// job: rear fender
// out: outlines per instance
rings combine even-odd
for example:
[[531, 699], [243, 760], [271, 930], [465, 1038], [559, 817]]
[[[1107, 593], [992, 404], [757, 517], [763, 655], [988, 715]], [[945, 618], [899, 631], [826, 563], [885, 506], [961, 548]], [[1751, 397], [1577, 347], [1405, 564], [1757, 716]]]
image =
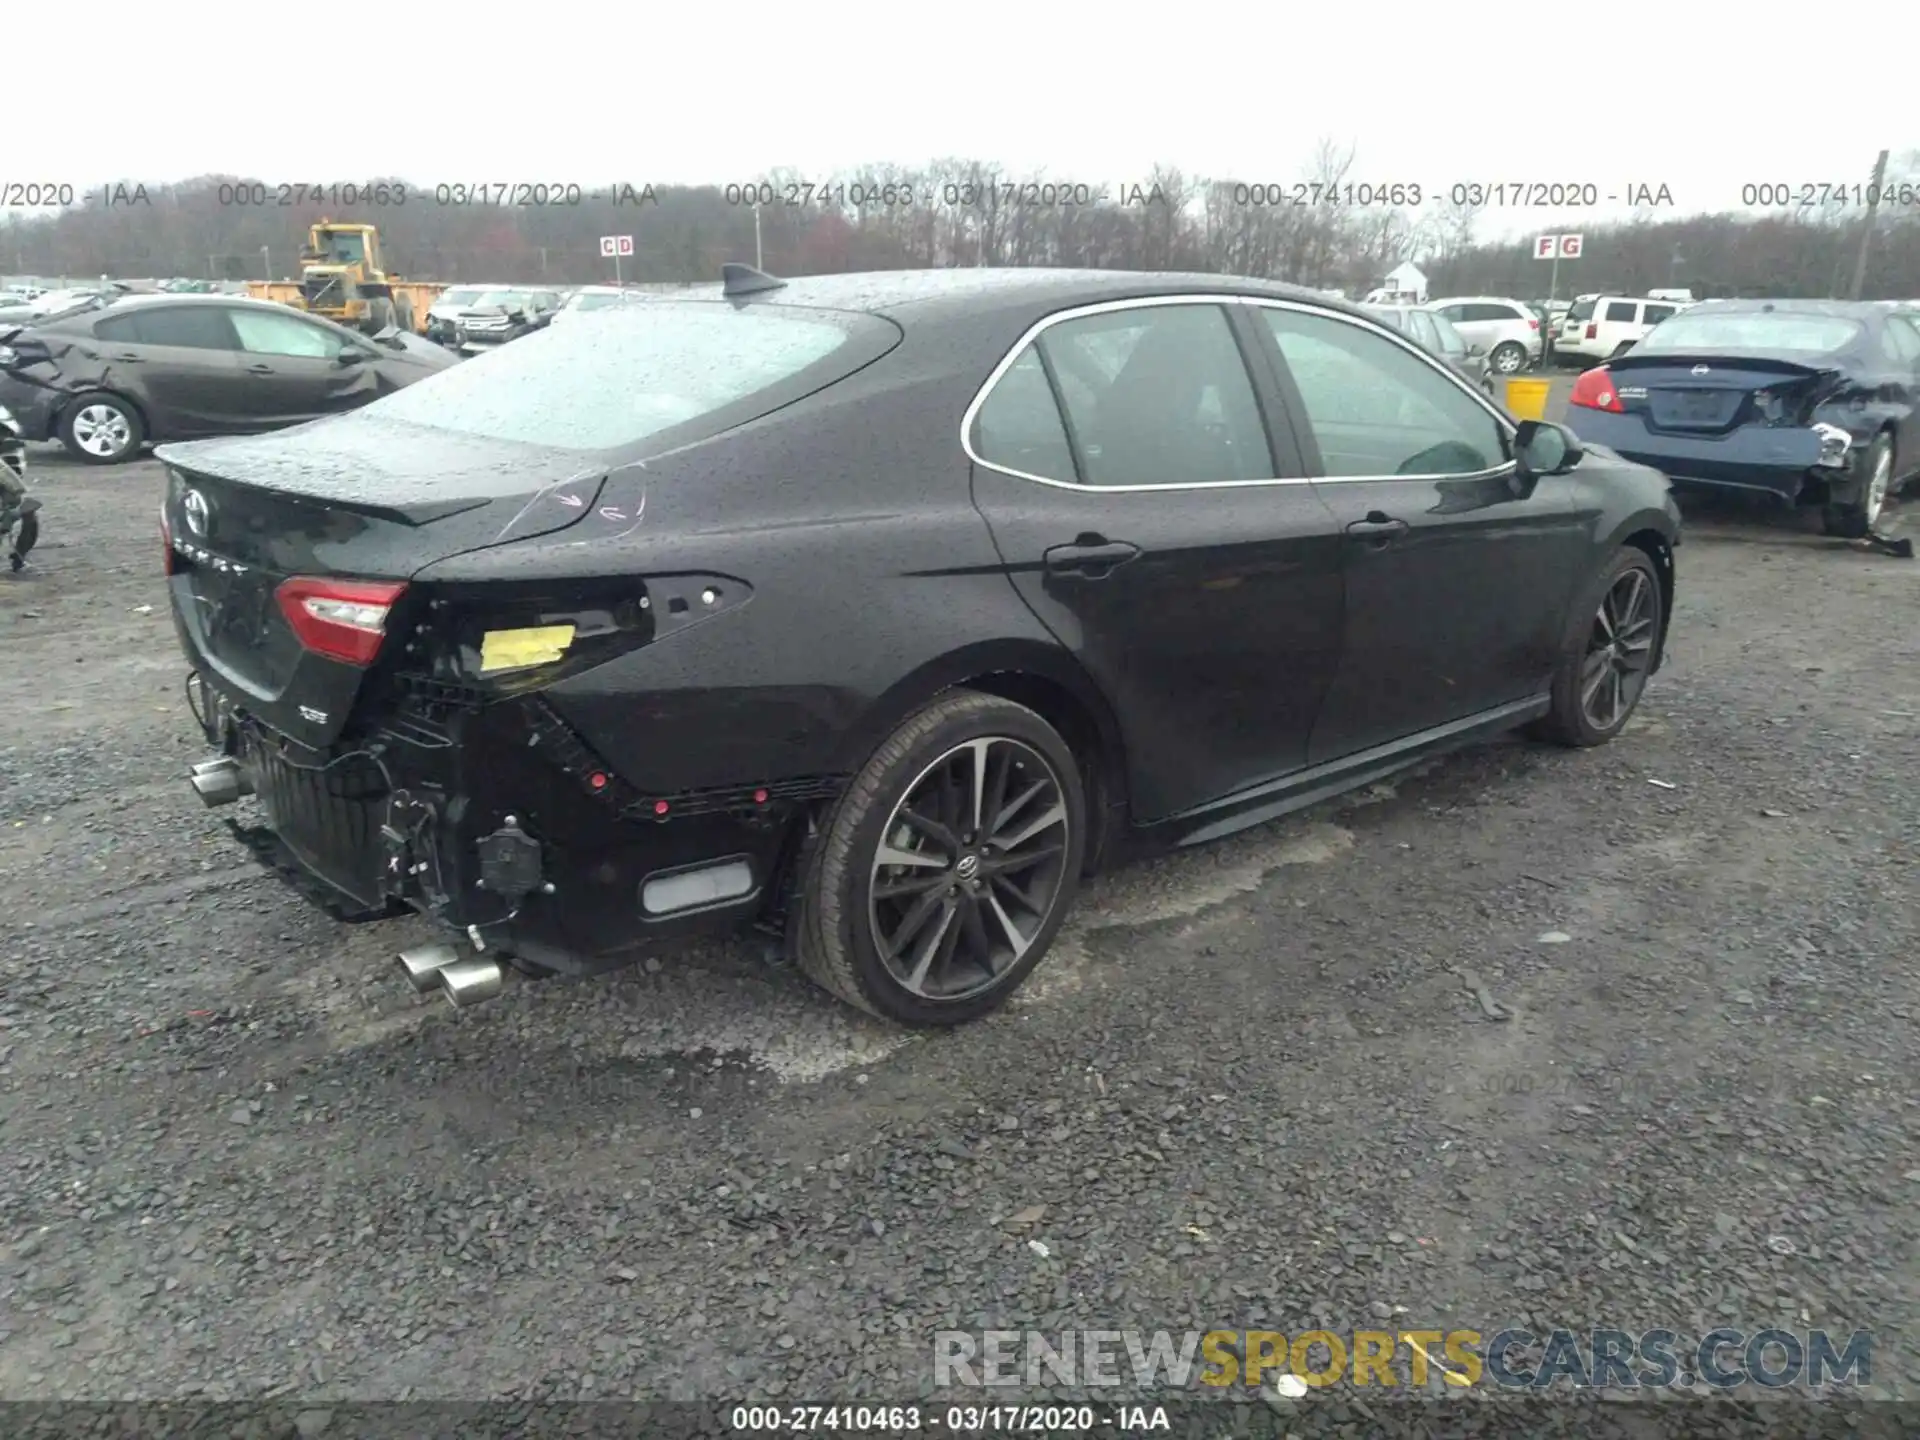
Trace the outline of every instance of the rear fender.
[[857, 772], [895, 729], [945, 691], [982, 681], [989, 690], [995, 677], [1035, 677], [1066, 693], [1094, 726], [1101, 754], [1090, 758], [1118, 764], [1125, 754], [1122, 735], [1109, 703], [1084, 670], [1062, 647], [1048, 639], [1010, 638], [971, 645], [952, 651], [912, 671], [879, 696], [843, 738], [833, 769], [840, 773]]
[[151, 439], [153, 430], [144, 408], [129, 395], [133, 373], [90, 346], [64, 340], [51, 332], [40, 332], [18, 341], [24, 331], [15, 329], [5, 339], [22, 352], [22, 362], [7, 373], [14, 381], [62, 396], [57, 411], [63, 420], [72, 400], [91, 391], [107, 392], [134, 411]]

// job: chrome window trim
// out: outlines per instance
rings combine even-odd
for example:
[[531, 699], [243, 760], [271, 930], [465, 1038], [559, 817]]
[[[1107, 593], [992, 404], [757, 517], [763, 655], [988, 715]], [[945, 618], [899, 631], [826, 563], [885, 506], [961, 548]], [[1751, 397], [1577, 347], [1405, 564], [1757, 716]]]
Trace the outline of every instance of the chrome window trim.
[[1352, 316], [1307, 302], [1237, 293], [1206, 292], [1147, 296], [1091, 303], [1051, 313], [1030, 326], [993, 368], [964, 411], [961, 423], [962, 450], [973, 464], [1010, 477], [1077, 492], [1115, 494], [1234, 489], [1296, 485], [1428, 481], [1476, 481], [1513, 473], [1516, 464], [1511, 460], [1483, 471], [1464, 474], [1404, 474], [1267, 478], [1243, 480], [1175, 482], [1140, 485], [1098, 486], [1037, 475], [983, 459], [972, 445], [972, 433], [980, 410], [1005, 373], [1048, 328], [1071, 320], [1127, 310], [1182, 305], [1243, 306], [1293, 311], [1345, 323], [1397, 344], [1482, 407], [1493, 418], [1500, 433], [1510, 442], [1516, 432], [1514, 421], [1450, 368], [1387, 326], [1363, 316]]

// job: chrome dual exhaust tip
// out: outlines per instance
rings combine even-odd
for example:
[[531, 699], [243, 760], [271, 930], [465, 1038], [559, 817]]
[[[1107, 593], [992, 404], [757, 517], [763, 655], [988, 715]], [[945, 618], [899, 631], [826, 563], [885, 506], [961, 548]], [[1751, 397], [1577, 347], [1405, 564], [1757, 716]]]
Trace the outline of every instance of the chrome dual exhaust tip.
[[428, 992], [439, 983], [439, 971], [457, 962], [459, 956], [450, 944], [429, 944], [400, 952], [396, 958], [410, 985], [418, 993]]
[[457, 1008], [465, 1008], [497, 997], [502, 991], [504, 978], [502, 968], [497, 962], [485, 959], [467, 959], [445, 966], [438, 972], [441, 985], [448, 1000]]
[[450, 944], [434, 943], [399, 952], [398, 962], [410, 985], [418, 993], [428, 992], [437, 985], [456, 1008], [466, 1008], [496, 997], [502, 992], [504, 977], [502, 967], [495, 961], [483, 958], [462, 959]]
[[252, 782], [235, 758], [224, 756], [195, 764], [190, 775], [190, 783], [205, 805], [211, 808], [229, 804], [255, 793]]

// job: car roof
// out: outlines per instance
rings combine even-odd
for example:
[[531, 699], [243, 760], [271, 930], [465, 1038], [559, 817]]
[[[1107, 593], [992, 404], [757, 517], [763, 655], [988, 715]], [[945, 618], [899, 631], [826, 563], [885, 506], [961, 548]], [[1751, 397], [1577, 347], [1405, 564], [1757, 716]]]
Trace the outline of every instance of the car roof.
[[[1248, 277], [1198, 273], [1034, 268], [968, 268], [854, 273], [786, 279], [780, 287], [732, 297], [735, 304], [847, 311], [892, 317], [918, 324], [986, 314], [1032, 311], [1036, 316], [1080, 305], [1154, 296], [1213, 293], [1288, 300], [1339, 313], [1364, 314], [1360, 306], [1304, 287]], [[722, 287], [716, 283], [678, 292], [647, 294], [642, 305], [723, 299]]]
[[228, 308], [250, 308], [283, 312], [290, 308], [277, 302], [235, 295], [199, 292], [132, 292], [114, 297], [112, 308], [116, 310], [162, 304], [222, 306]]
[[1886, 308], [1883, 302], [1821, 299], [1748, 299], [1730, 298], [1699, 302], [1687, 308], [1693, 311], [1711, 310], [1722, 313], [1761, 313], [1771, 311], [1794, 314], [1831, 316], [1839, 318], [1862, 319], [1885, 313]]

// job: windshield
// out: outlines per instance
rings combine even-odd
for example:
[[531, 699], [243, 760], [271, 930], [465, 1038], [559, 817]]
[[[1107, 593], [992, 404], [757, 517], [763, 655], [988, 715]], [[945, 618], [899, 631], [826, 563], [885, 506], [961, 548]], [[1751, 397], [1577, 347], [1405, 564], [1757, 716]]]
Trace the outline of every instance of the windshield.
[[443, 306], [463, 306], [471, 304], [483, 292], [477, 287], [455, 287], [443, 292], [437, 303]]
[[1406, 329], [1406, 323], [1402, 312], [1382, 309], [1369, 309], [1367, 313], [1381, 323], [1403, 333]]
[[731, 305], [685, 304], [635, 308], [648, 311], [577, 326], [542, 329], [483, 358], [460, 365], [374, 402], [361, 412], [472, 435], [562, 449], [615, 451], [749, 399], [827, 360], [855, 337], [855, 318], [736, 312]]
[[1567, 313], [1567, 318], [1576, 321], [1588, 320], [1593, 314], [1597, 303], [1595, 298], [1586, 298], [1575, 301]]
[[620, 293], [594, 292], [577, 294], [571, 298], [566, 308], [580, 312], [599, 310], [621, 304], [626, 300], [626, 296]]
[[500, 307], [513, 308], [526, 306], [528, 298], [525, 292], [505, 290], [491, 290], [482, 292], [469, 303], [473, 308]]
[[1748, 311], [1692, 311], [1675, 315], [1653, 328], [1636, 347], [1637, 353], [1758, 350], [1826, 354], [1847, 348], [1861, 333], [1861, 324], [1850, 318], [1809, 313]]

